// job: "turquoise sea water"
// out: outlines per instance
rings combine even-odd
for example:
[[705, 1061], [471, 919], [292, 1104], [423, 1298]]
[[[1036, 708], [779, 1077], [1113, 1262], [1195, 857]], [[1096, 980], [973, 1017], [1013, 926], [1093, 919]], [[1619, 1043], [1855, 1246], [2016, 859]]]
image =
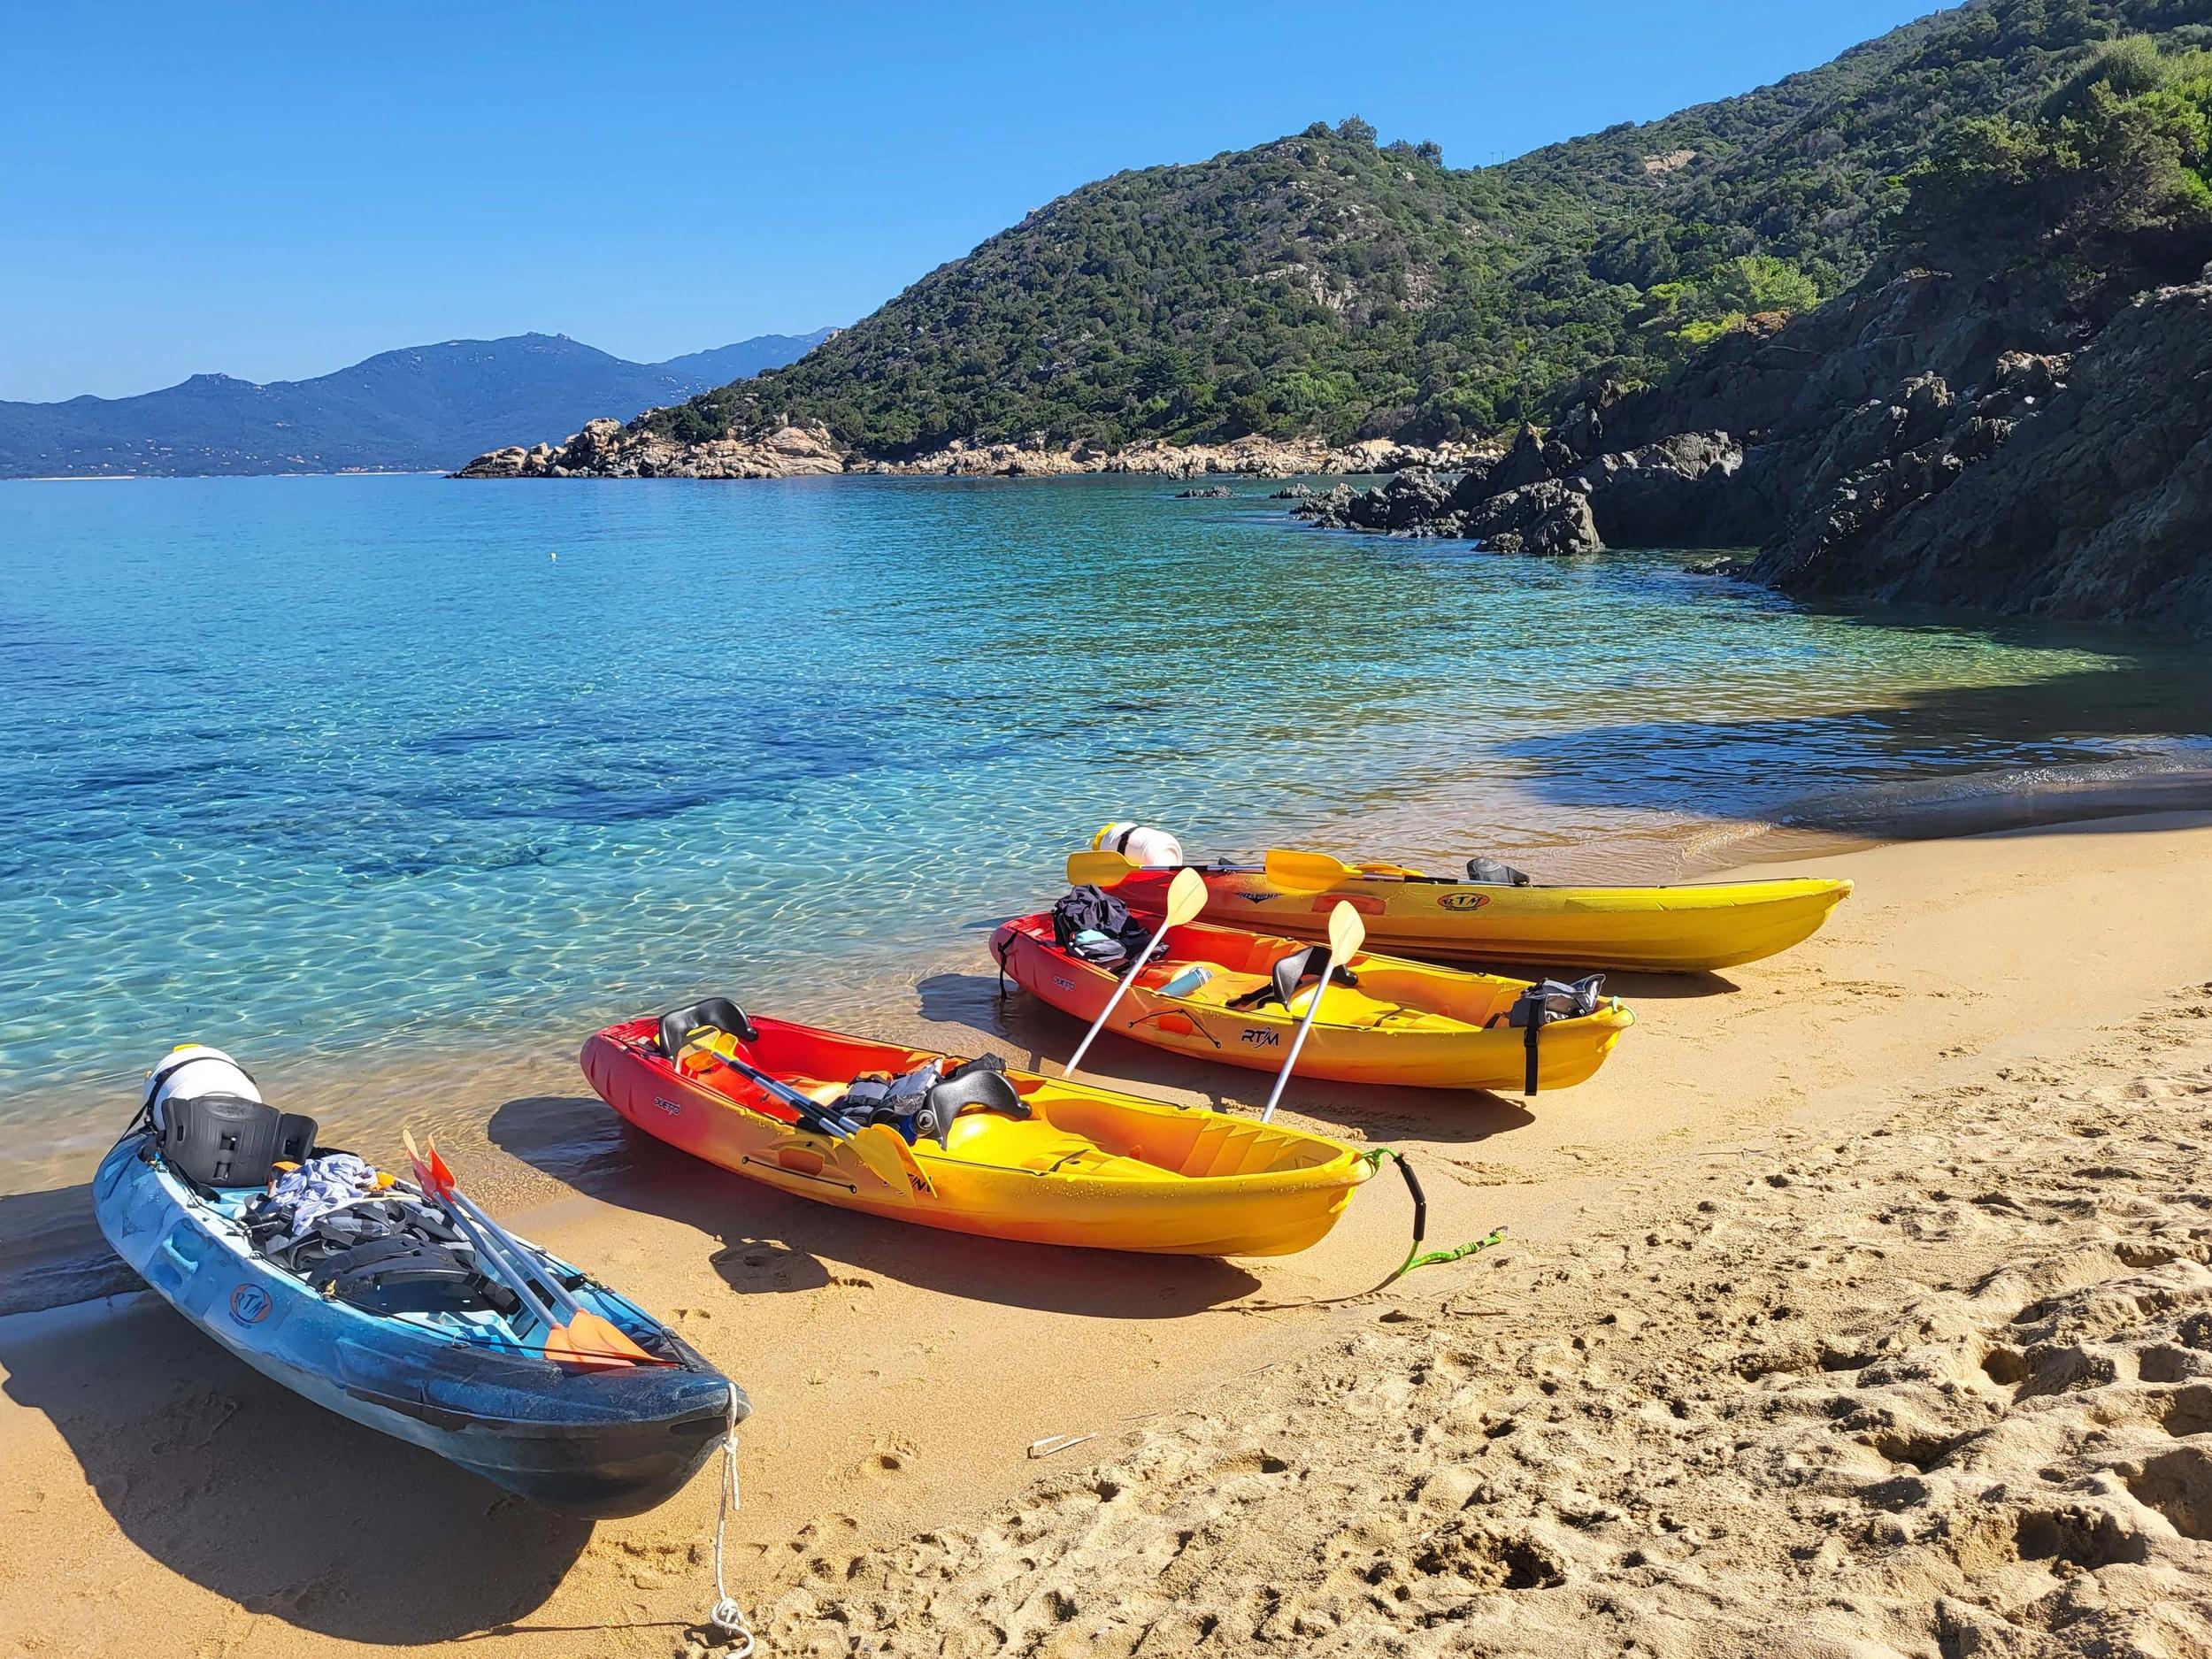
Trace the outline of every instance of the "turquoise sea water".
[[1194, 854], [1241, 853], [1297, 836], [1386, 855], [1498, 849], [1563, 872], [1666, 875], [1714, 825], [1765, 821], [1809, 799], [1977, 769], [2188, 759], [2208, 707], [2191, 657], [2098, 637], [1824, 616], [1648, 554], [1547, 564], [1300, 528], [1253, 483], [1234, 501], [1177, 501], [1160, 480], [465, 484], [425, 477], [0, 485], [0, 1119], [77, 1097], [121, 1110], [120, 1081], [186, 1036], [265, 1057], [543, 1034], [564, 1048], [603, 1020], [723, 986], [787, 1003], [822, 984], [911, 983], [914, 962], [1055, 891], [1059, 857], [1110, 817], [1173, 826]]

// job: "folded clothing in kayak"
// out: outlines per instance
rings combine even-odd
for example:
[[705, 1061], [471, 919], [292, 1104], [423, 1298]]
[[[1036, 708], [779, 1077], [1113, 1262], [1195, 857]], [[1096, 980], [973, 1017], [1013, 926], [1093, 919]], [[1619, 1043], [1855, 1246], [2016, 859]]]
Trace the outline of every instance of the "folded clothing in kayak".
[[513, 1292], [484, 1271], [473, 1247], [441, 1207], [394, 1186], [365, 1160], [349, 1152], [321, 1154], [278, 1176], [268, 1193], [248, 1207], [243, 1216], [249, 1236], [264, 1256], [298, 1275], [328, 1296], [380, 1313], [480, 1310], [512, 1314], [520, 1305]]

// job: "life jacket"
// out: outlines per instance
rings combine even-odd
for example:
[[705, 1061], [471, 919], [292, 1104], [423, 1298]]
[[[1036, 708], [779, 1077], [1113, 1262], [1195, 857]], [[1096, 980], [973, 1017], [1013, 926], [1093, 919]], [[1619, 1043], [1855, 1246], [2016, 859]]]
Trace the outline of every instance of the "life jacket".
[[830, 1109], [860, 1125], [887, 1123], [911, 1144], [926, 1136], [944, 1142], [954, 1119], [969, 1108], [987, 1110], [1019, 1119], [1029, 1118], [1032, 1110], [1005, 1074], [1005, 1061], [995, 1054], [985, 1054], [946, 1071], [936, 1059], [897, 1077], [883, 1072], [863, 1074]]

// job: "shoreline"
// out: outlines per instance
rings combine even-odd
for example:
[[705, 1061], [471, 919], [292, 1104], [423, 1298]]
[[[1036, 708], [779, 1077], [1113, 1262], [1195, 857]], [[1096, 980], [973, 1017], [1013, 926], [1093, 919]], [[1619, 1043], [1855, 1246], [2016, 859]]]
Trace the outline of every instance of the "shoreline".
[[[1701, 882], [1898, 845], [2177, 812], [2212, 812], [2212, 769], [2092, 766], [1961, 774], [1893, 787], [1870, 803], [1866, 791], [1853, 796], [1863, 822], [1839, 828], [1832, 802], [1823, 802], [1824, 823], [1716, 820], [1701, 832], [1650, 847], [1671, 850], [1668, 867], [1631, 870], [1625, 878]], [[521, 1056], [498, 1039], [479, 1038], [465, 1047], [418, 1040], [365, 1056], [349, 1049], [257, 1061], [256, 1069], [282, 1097], [334, 1115], [342, 1137], [375, 1147], [396, 1141], [400, 1127], [434, 1128], [449, 1143], [496, 1156], [483, 1123], [502, 1099], [586, 1094], [572, 1057], [592, 1026], [581, 1024]], [[0, 1318], [52, 1307], [134, 1283], [91, 1225], [87, 1181], [127, 1112], [138, 1069], [118, 1071], [96, 1106], [80, 1087], [55, 1090], [48, 1110], [34, 1104], [20, 1118], [56, 1144], [44, 1156], [0, 1166]], [[808, 988], [808, 1004], [824, 1024], [914, 1042], [1006, 1042], [979, 941], [962, 930], [923, 959]], [[1404, 813], [1379, 808], [1366, 817], [1394, 830], [1373, 843], [1417, 863], [1448, 868], [1456, 857], [1448, 846], [1425, 847]], [[1015, 1004], [1016, 1029], [1046, 1052], [1054, 1040], [1052, 1018]], [[1417, 822], [1435, 822], [1435, 804], [1407, 803]], [[1624, 879], [1571, 867], [1563, 879]]]
[[[1215, 1418], [1233, 1458], [1276, 1455], [1271, 1431], [1231, 1409], [1353, 1332], [1479, 1329], [1499, 1285], [1546, 1303], [1535, 1273], [1579, 1259], [1654, 1204], [1675, 1205], [1710, 1168], [1756, 1172], [1761, 1147], [1792, 1133], [1855, 1146], [1924, 1096], [2013, 1100], [2041, 1076], [2123, 1077], [2079, 1057], [2211, 968], [2192, 918], [2212, 903], [2212, 817], [2157, 813], [1970, 838], [1892, 843], [1822, 859], [1860, 887], [1826, 931], [1793, 953], [1689, 985], [1624, 979], [1616, 988], [1647, 1017], [1596, 1080], [1534, 1102], [1294, 1087], [1286, 1110], [1329, 1133], [1404, 1146], [1422, 1165], [1437, 1242], [1510, 1225], [1510, 1248], [1369, 1290], [1404, 1248], [1406, 1203], [1394, 1185], [1363, 1192], [1332, 1238], [1304, 1256], [1246, 1265], [1029, 1251], [824, 1210], [742, 1182], [634, 1135], [574, 1078], [495, 1101], [454, 1156], [490, 1206], [665, 1317], [753, 1394], [732, 1586], [787, 1652], [887, 1612], [954, 1630], [960, 1591], [846, 1577], [843, 1563], [984, 1539], [1004, 1504], [1056, 1540], [1071, 1492], [1106, 1521], [1125, 1510], [1091, 1488], [1136, 1464], [1173, 1478], [1159, 1425]], [[332, 1419], [231, 1363], [164, 1307], [134, 1303], [89, 1315], [60, 1342], [0, 1319], [0, 1447], [22, 1478], [0, 1505], [0, 1624], [98, 1651], [157, 1615], [180, 1641], [223, 1640], [247, 1655], [322, 1654], [348, 1643], [440, 1648], [494, 1627], [535, 1653], [570, 1653], [583, 1625], [595, 1653], [665, 1655], [704, 1605], [710, 1477], [649, 1516], [587, 1529], [514, 1505], [431, 1459]], [[335, 1539], [268, 1484], [270, 1447], [302, 1446], [365, 1507], [408, 1505], [406, 1537]], [[1265, 1080], [1118, 1044], [1099, 1052], [1099, 1078], [1187, 1098], [1250, 1099]], [[1110, 1580], [1102, 1562], [1037, 1576], [978, 1543], [976, 1595]], [[1066, 1047], [1067, 1024], [1018, 1001], [987, 1044], [1014, 1055]], [[1344, 1373], [1383, 1400], [1406, 1386], [1386, 1354], [1357, 1349]], [[1043, 1465], [1022, 1449], [1048, 1433], [1098, 1436]], [[419, 1121], [458, 1136], [475, 1106], [457, 1098]], [[1548, 1364], [1571, 1377], [1591, 1363], [1562, 1339]], [[1544, 1478], [1564, 1493], [1581, 1467], [1571, 1447]], [[1809, 1339], [1863, 1312], [1808, 1311]], [[1756, 1246], [1741, 1273], [1789, 1248], [1786, 1235]], [[1653, 1308], [1698, 1293], [1663, 1275]], [[1207, 1478], [1234, 1494], [1247, 1472]], [[2109, 1177], [2116, 1204], [2138, 1189]]]

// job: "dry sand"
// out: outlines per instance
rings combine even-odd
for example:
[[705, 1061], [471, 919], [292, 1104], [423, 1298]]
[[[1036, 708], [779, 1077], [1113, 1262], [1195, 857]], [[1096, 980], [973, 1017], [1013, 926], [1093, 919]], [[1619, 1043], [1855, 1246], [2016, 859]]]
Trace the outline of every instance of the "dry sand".
[[[1701, 980], [1617, 982], [1645, 1018], [1596, 1082], [1533, 1102], [1309, 1090], [1292, 1102], [1304, 1120], [1413, 1151], [1428, 1179], [1435, 1237], [1513, 1226], [1506, 1248], [1370, 1290], [1402, 1250], [1407, 1204], [1394, 1182], [1368, 1191], [1324, 1247], [1287, 1261], [1221, 1264], [1029, 1251], [848, 1216], [771, 1194], [632, 1136], [554, 1059], [417, 1119], [462, 1138], [497, 1209], [667, 1315], [753, 1394], [732, 1578], [777, 1652], [1239, 1653], [1286, 1643], [1351, 1652], [2212, 1653], [2212, 827], [2172, 815], [1858, 851], [1818, 861], [1861, 884], [1826, 933], [1787, 956]], [[711, 1476], [649, 1517], [594, 1527], [541, 1513], [268, 1386], [146, 1297], [0, 1319], [0, 1651], [273, 1655], [452, 1646], [496, 1632], [502, 1652], [660, 1655], [685, 1651], [705, 1601]], [[969, 969], [879, 1022], [915, 1036], [964, 1018], [1009, 1055], [1065, 1052], [1069, 1025], [1018, 1002], [997, 1014], [985, 974]], [[1129, 1080], [1246, 1102], [1266, 1082], [1118, 1047], [1100, 1063]], [[1098, 1437], [1041, 1463], [1024, 1448], [1058, 1432]]]

